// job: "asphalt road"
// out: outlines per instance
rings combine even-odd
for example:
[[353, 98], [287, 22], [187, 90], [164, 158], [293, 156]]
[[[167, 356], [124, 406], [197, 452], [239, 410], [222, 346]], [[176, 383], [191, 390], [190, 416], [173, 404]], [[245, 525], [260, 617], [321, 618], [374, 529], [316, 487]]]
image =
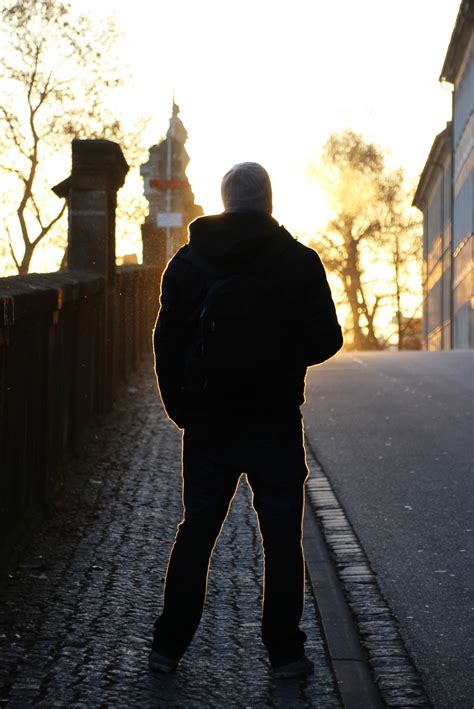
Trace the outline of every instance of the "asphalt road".
[[422, 675], [426, 689], [436, 709], [462, 709], [474, 707], [474, 480], [473, 471], [474, 449], [474, 351], [448, 352], [360, 353], [338, 355], [332, 360], [309, 371], [307, 381], [307, 402], [304, 409], [306, 432], [378, 576], [382, 591], [400, 624], [403, 638]]

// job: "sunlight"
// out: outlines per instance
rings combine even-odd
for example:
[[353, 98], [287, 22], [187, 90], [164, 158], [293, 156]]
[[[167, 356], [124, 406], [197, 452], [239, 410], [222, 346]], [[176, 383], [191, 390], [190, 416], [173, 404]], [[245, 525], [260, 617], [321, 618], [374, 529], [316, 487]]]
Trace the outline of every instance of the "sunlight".
[[[403, 165], [411, 179], [421, 172], [432, 138], [450, 117], [450, 94], [439, 85], [437, 78], [459, 3], [455, 0], [435, 4], [422, 0], [414, 4], [405, 0], [389, 8], [372, 0], [334, 5], [297, 0], [293, 4], [243, 0], [229, 25], [227, 11], [213, 0], [196, 3], [185, 0], [164, 4], [137, 0], [132, 6], [124, 0], [71, 0], [74, 10], [99, 18], [115, 14], [124, 35], [118, 59], [130, 64], [130, 76], [108, 107], [133, 122], [133, 117], [151, 116], [142, 146], [145, 151], [166, 132], [174, 90], [189, 137], [187, 147], [191, 160], [187, 172], [197, 201], [208, 214], [222, 211], [219, 188], [222, 176], [234, 163], [252, 159], [263, 164], [271, 176], [274, 193], [274, 217], [305, 242], [323, 228], [332, 211], [324, 191], [308, 174], [308, 167], [315, 164], [328, 133], [351, 127], [385, 148], [395, 164]], [[145, 209], [144, 202], [133, 217], [118, 221], [117, 256], [134, 253], [141, 259], [140, 223]], [[34, 270], [56, 269], [60, 253], [57, 246], [48, 250], [45, 244], [34, 257]], [[131, 173], [118, 201], [130, 198], [141, 201], [142, 183], [136, 172]], [[69, 158], [62, 157], [60, 180], [68, 173]], [[419, 33], [429, 11], [431, 32]], [[21, 253], [21, 239], [15, 233], [14, 243]], [[66, 220], [61, 221], [64, 242]], [[51, 187], [58, 180], [49, 174]], [[342, 8], [345, 22], [339, 21]], [[404, 35], [402, 52], [399, 38]]]

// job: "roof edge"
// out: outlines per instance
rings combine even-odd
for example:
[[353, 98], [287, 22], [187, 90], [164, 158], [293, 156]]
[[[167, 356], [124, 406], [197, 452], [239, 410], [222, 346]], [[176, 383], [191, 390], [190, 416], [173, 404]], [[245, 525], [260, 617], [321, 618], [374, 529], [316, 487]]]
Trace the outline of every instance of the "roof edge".
[[426, 190], [432, 178], [434, 169], [439, 163], [439, 159], [445, 149], [451, 150], [452, 130], [452, 122], [448, 121], [444, 129], [435, 137], [426, 162], [421, 174], [418, 185], [413, 198], [412, 205], [421, 210], [423, 205]]
[[469, 31], [474, 25], [474, 0], [462, 0], [456, 19], [439, 79], [439, 81], [446, 81], [451, 84], [455, 83], [456, 73], [462, 61], [464, 53], [469, 41]]

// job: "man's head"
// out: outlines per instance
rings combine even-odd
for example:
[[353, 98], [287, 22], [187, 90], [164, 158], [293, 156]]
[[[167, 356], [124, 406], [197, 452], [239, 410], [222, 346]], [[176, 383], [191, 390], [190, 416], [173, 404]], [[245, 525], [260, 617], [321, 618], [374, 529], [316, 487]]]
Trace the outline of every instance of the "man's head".
[[262, 211], [272, 214], [272, 190], [269, 176], [265, 169], [257, 163], [251, 162], [245, 162], [234, 165], [224, 176], [221, 185], [221, 193], [225, 211], [232, 212]]

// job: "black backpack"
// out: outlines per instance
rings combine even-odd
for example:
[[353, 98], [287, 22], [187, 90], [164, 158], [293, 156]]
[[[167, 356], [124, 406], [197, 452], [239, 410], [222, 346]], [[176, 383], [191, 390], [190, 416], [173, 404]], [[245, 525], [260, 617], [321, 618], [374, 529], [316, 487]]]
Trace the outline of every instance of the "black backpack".
[[206, 293], [191, 317], [192, 339], [188, 351], [185, 371], [184, 390], [190, 394], [200, 394], [207, 391], [222, 392], [229, 391], [233, 384], [238, 387], [243, 382], [249, 383], [259, 378], [263, 371], [275, 365], [281, 360], [284, 332], [281, 315], [281, 295], [270, 271], [280, 258], [271, 257], [270, 262], [263, 267], [258, 263], [231, 273], [217, 273], [200, 256], [194, 255], [193, 261], [206, 275]]

